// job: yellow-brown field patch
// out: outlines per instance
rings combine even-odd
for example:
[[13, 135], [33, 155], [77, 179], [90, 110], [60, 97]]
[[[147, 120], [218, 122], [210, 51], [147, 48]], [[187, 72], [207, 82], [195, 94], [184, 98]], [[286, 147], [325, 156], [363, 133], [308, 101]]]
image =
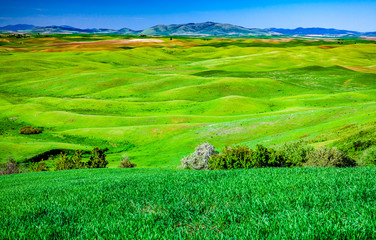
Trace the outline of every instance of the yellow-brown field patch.
[[341, 65], [341, 67], [343, 67], [347, 69], [359, 72], [366, 73], [376, 73], [376, 68], [372, 67], [356, 66], [345, 66]]

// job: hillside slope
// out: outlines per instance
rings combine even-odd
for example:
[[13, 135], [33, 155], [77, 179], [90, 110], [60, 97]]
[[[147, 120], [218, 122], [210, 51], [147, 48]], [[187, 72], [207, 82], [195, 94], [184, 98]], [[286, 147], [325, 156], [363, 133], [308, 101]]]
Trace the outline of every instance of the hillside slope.
[[[198, 38], [173, 40], [159, 37], [160, 42], [131, 41], [125, 42], [110, 36], [73, 36], [38, 37], [27, 39], [10, 39], [0, 45], [0, 115], [2, 125], [0, 131], [0, 160], [5, 161], [10, 155], [18, 161], [25, 161], [39, 154], [54, 149], [78, 149], [89, 150], [96, 146], [109, 149], [110, 167], [116, 167], [122, 155], [126, 154], [140, 167], [164, 167], [175, 168], [182, 157], [192, 152], [198, 144], [208, 141], [219, 149], [226, 145], [244, 144], [252, 147], [259, 143], [270, 146], [289, 141], [305, 140], [315, 146], [330, 145], [348, 149], [357, 146], [367, 147], [370, 139], [375, 138], [376, 120], [376, 48], [374, 42], [346, 42], [340, 45], [331, 41], [224, 39], [207, 40]], [[44, 129], [43, 133], [38, 135], [20, 135], [19, 128], [30, 125]], [[358, 148], [352, 157], [358, 157], [362, 149]], [[75, 45], [55, 45], [75, 41]], [[355, 141], [365, 141], [361, 145]]]

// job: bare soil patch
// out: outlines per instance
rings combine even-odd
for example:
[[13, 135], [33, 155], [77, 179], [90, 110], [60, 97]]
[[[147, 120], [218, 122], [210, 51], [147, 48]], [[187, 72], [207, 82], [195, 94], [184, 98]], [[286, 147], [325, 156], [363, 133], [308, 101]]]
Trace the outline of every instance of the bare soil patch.
[[340, 65], [340, 66], [350, 70], [364, 73], [376, 73], [376, 68], [369, 67], [357, 66], [348, 66]]
[[273, 43], [286, 42], [288, 42], [294, 39], [292, 38], [283, 38], [281, 39], [255, 39], [254, 42], [256, 43], [260, 42]]
[[337, 46], [318, 46], [318, 48], [325, 49], [331, 49], [339, 47]]

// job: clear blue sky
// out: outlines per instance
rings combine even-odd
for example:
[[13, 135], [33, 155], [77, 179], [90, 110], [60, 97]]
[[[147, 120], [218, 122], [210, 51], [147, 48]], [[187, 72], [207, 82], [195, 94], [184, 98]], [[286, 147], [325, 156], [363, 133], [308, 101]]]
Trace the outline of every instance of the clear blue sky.
[[362, 31], [376, 31], [376, 1], [364, 1], [344, 0], [340, 1], [304, 0], [289, 0], [285, 1], [265, 0], [242, 0], [238, 1], [224, 0], [191, 0], [187, 1], [173, 0], [131, 0], [86, 0], [82, 1], [76, 0], [64, 0], [60, 1], [48, 0], [33, 1], [29, 0], [17, 0], [9, 1], [1, 0], [0, 11], [0, 26], [23, 23], [41, 26], [52, 25], [68, 25], [83, 28], [111, 28], [116, 29], [127, 27], [138, 30], [161, 24], [167, 24], [211, 21], [239, 25], [246, 27], [264, 28], [275, 27], [287, 28], [306, 27], [318, 27], [333, 28]]

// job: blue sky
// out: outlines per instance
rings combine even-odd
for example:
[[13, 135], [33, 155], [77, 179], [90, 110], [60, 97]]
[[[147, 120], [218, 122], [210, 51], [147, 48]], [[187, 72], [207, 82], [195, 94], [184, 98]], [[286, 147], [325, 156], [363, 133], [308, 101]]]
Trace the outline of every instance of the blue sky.
[[376, 31], [376, 1], [356, 1], [352, 0], [332, 1], [291, 0], [285, 1], [266, 0], [252, 1], [242, 0], [238, 1], [220, 0], [191, 0], [187, 1], [171, 0], [121, 0], [86, 0], [82, 1], [76, 0], [53, 1], [41, 0], [37, 1], [25, 0], [19, 0], [7, 1], [1, 0], [0, 11], [0, 26], [11, 24], [26, 23], [40, 26], [53, 25], [68, 25], [83, 28], [111, 28], [116, 29], [127, 27], [138, 30], [161, 24], [167, 24], [211, 21], [239, 25], [246, 27], [264, 28], [275, 27], [287, 28], [306, 27], [318, 27], [333, 28], [363, 31]]

